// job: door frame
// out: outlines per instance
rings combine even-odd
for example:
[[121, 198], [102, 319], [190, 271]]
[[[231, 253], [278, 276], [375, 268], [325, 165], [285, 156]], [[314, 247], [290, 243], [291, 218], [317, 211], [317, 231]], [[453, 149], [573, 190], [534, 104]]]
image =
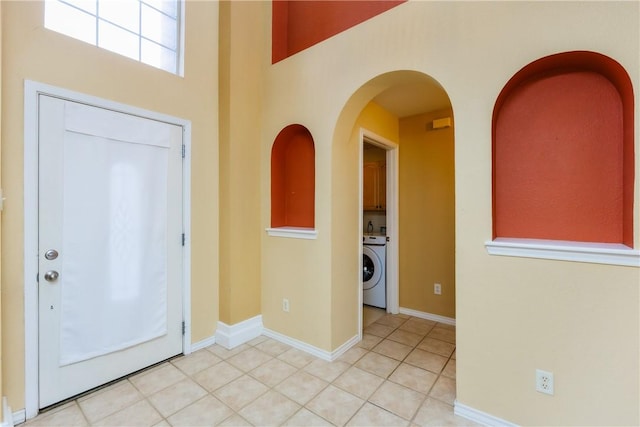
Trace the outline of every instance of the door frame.
[[[363, 234], [363, 146], [365, 142], [386, 150], [386, 221], [388, 241], [386, 247], [387, 298], [387, 313], [399, 314], [399, 255], [398, 186], [398, 173], [399, 145], [365, 128], [360, 128], [359, 137], [359, 221], [359, 241], [362, 242]], [[358, 253], [358, 279], [359, 287], [358, 310], [359, 333], [362, 334], [362, 293], [363, 289], [362, 268], [363, 247], [360, 243]]]
[[38, 284], [37, 280], [39, 255], [38, 250], [38, 175], [39, 171], [38, 152], [38, 95], [45, 95], [109, 110], [159, 121], [182, 127], [183, 131], [183, 144], [185, 148], [182, 173], [183, 193], [182, 205], [183, 215], [183, 231], [186, 237], [183, 252], [183, 266], [182, 283], [183, 305], [182, 309], [185, 332], [182, 339], [183, 353], [188, 355], [191, 351], [191, 261], [190, 235], [191, 201], [191, 122], [186, 120], [97, 97], [33, 81], [25, 80], [24, 92], [24, 312], [25, 364], [24, 368], [25, 394], [25, 414], [27, 419], [35, 417], [39, 411], [38, 294]]

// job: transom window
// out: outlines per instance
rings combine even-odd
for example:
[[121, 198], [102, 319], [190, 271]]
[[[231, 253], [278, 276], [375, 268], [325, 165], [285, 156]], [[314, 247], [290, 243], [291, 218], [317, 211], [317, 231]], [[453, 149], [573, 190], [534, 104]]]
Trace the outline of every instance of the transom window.
[[45, 5], [45, 27], [52, 30], [175, 74], [182, 75], [180, 55], [181, 49], [181, 0], [46, 0]]

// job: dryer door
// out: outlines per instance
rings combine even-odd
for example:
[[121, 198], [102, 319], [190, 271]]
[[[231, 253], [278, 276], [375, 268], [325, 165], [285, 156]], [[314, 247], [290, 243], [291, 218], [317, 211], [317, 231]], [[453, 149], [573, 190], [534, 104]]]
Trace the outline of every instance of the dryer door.
[[367, 246], [363, 246], [363, 290], [369, 290], [376, 286], [380, 280], [382, 272], [382, 264], [379, 257], [372, 249]]

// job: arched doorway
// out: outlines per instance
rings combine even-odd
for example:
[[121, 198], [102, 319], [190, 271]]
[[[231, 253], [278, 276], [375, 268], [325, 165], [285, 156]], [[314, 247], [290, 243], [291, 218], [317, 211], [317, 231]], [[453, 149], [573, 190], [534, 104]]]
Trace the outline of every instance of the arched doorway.
[[[347, 102], [338, 120], [333, 142], [333, 176], [349, 177], [348, 182], [333, 183], [334, 206], [332, 210], [333, 235], [341, 237], [333, 240], [332, 263], [343, 276], [347, 270], [353, 279], [351, 285], [334, 283], [334, 292], [344, 301], [339, 305], [350, 312], [362, 337], [363, 238], [373, 229], [375, 234], [389, 237], [386, 248], [387, 293], [385, 311], [391, 313], [406, 313], [416, 316], [454, 323], [455, 315], [455, 234], [453, 143], [453, 113], [448, 94], [437, 81], [423, 73], [405, 70], [383, 74], [362, 85]], [[383, 215], [383, 224], [365, 218], [363, 199], [363, 141], [387, 149], [386, 182], [386, 203], [378, 208], [377, 215]], [[339, 333], [339, 325], [334, 325], [334, 332]], [[437, 283], [440, 294], [433, 293]]]

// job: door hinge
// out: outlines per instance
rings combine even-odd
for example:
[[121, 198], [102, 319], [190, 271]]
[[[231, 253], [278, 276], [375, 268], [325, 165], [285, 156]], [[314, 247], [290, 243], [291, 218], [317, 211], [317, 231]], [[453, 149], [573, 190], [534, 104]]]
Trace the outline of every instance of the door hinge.
[[186, 331], [186, 322], [184, 321], [182, 321], [182, 335], [185, 335]]
[[185, 246], [185, 239], [186, 241], [185, 233], [182, 233], [182, 246]]
[[185, 158], [186, 154], [186, 147], [183, 143], [182, 148], [182, 158]]

